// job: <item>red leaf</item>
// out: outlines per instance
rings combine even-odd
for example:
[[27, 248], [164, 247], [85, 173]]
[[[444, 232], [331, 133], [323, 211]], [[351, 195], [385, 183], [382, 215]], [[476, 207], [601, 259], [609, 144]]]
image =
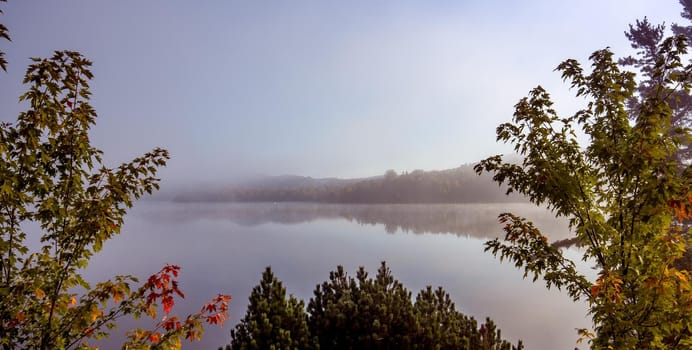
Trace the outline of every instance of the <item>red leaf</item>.
[[172, 308], [174, 304], [174, 301], [172, 297], [168, 295], [167, 295], [162, 298], [162, 303], [164, 308], [164, 312], [167, 313], [169, 313]]

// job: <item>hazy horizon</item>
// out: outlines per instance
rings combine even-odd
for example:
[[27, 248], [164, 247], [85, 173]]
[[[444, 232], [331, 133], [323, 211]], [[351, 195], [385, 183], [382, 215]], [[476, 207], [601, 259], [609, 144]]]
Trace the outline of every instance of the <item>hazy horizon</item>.
[[538, 83], [553, 94], [558, 112], [569, 113], [579, 104], [553, 69], [564, 59], [575, 58], [587, 65], [586, 58], [594, 51], [609, 46], [620, 57], [632, 52], [624, 33], [628, 25], [647, 16], [652, 23], [681, 21], [679, 1], [590, 1], [558, 3], [536, 0], [518, 3], [510, 1], [394, 1], [333, 3], [329, 2], [149, 1], [92, 2], [75, 0], [48, 2], [11, 0], [1, 5], [0, 21], [8, 26], [13, 41], [1, 44], [9, 62], [8, 73], [0, 75], [1, 101], [6, 110], [0, 121], [13, 121], [23, 108], [16, 100], [25, 89], [20, 83], [30, 57], [47, 57], [55, 50], [77, 50], [93, 61], [92, 104], [100, 116], [91, 133], [93, 144], [104, 151], [107, 165], [114, 166], [159, 146], [171, 150], [172, 159], [160, 175], [166, 187], [195, 182], [208, 183], [255, 174], [355, 178], [382, 174], [387, 170], [448, 169], [498, 153], [510, 153], [510, 147], [495, 143], [495, 126], [511, 119], [514, 104]]

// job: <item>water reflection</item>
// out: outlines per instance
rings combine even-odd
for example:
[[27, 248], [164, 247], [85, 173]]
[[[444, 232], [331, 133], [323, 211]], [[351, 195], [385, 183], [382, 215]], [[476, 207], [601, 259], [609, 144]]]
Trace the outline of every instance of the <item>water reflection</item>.
[[569, 237], [567, 221], [557, 219], [547, 210], [528, 203], [450, 204], [333, 204], [311, 203], [230, 203], [222, 204], [196, 203], [184, 204], [166, 203], [170, 210], [153, 212], [148, 216], [155, 220], [169, 220], [180, 222], [203, 219], [228, 220], [241, 226], [255, 226], [269, 223], [284, 224], [295, 224], [311, 222], [316, 220], [343, 219], [363, 225], [384, 225], [385, 232], [393, 234], [398, 232], [420, 234], [430, 233], [437, 234], [450, 234], [482, 238], [494, 238], [502, 235], [502, 228], [497, 219], [499, 213], [510, 212], [530, 219], [552, 240], [560, 240]]
[[[248, 296], [266, 266], [271, 265], [277, 277], [283, 280], [288, 292], [308, 302], [316, 285], [327, 279], [330, 271], [340, 264], [351, 274], [361, 265], [374, 274], [381, 261], [387, 261], [395, 276], [415, 295], [427, 285], [443, 286], [450, 294], [460, 311], [480, 319], [490, 316], [502, 330], [502, 335], [513, 341], [524, 339], [528, 349], [573, 349], [576, 338], [575, 328], [589, 327], [584, 303], [574, 303], [564, 294], [557, 291], [546, 291], [542, 284], [523, 280], [512, 264], [502, 264], [490, 254], [482, 252], [486, 237], [496, 237], [502, 233], [496, 218], [500, 212], [510, 211], [531, 219], [554, 240], [564, 238], [567, 233], [565, 222], [555, 220], [545, 210], [525, 204], [401, 205], [354, 205], [287, 203], [275, 204], [211, 204], [140, 202], [128, 216], [121, 235], [108, 242], [104, 250], [95, 256], [84, 277], [91, 281], [101, 281], [117, 274], [129, 273], [144, 279], [167, 263], [182, 265], [180, 284], [187, 298], [178, 304], [178, 315], [194, 312], [210, 298], [220, 292], [232, 294], [231, 320], [225, 329], [208, 328], [201, 344], [184, 345], [184, 348], [215, 349], [229, 340], [228, 329], [244, 315]], [[116, 335], [105, 348], [116, 347], [123, 335]], [[121, 329], [130, 329], [134, 323], [124, 321]], [[578, 252], [566, 251], [576, 256]]]

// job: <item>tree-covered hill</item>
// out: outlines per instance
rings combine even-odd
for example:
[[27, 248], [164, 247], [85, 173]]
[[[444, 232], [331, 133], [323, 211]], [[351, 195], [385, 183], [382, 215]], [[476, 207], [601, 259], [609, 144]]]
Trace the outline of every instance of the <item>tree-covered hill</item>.
[[523, 197], [516, 195], [506, 195], [505, 190], [492, 181], [489, 175], [478, 176], [474, 173], [471, 165], [463, 165], [458, 168], [436, 171], [417, 170], [399, 173], [389, 169], [384, 175], [358, 179], [343, 179], [331, 178], [317, 179], [299, 176], [285, 176], [265, 177], [229, 186], [201, 190], [197, 189], [181, 191], [173, 200], [182, 202], [285, 202], [290, 201], [305, 202], [354, 203], [462, 203], [485, 202], [513, 202], [524, 201]]

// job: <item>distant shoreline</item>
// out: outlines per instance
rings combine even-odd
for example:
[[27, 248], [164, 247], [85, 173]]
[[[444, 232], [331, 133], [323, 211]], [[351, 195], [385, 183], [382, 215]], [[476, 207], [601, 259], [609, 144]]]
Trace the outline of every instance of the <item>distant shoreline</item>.
[[381, 176], [358, 179], [340, 179], [334, 178], [318, 179], [292, 175], [263, 177], [242, 183], [181, 190], [168, 199], [175, 202], [246, 203], [298, 202], [309, 203], [361, 204], [427, 204], [496, 203], [524, 203], [529, 201], [517, 193], [507, 194], [507, 189], [496, 184], [488, 173], [477, 175], [471, 165], [464, 165], [457, 168], [437, 171], [417, 170], [398, 174], [391, 169]]

